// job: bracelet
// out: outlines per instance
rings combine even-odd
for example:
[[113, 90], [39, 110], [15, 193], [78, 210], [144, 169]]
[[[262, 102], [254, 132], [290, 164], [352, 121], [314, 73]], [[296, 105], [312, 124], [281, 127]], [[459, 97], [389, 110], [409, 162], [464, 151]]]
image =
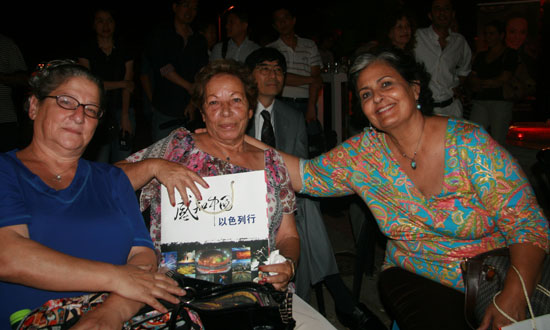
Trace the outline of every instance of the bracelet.
[[290, 280], [292, 280], [294, 278], [295, 274], [295, 267], [296, 267], [295, 263], [293, 259], [288, 257], [284, 257], [286, 258], [286, 262], [290, 262], [291, 266], [292, 276], [291, 274]]

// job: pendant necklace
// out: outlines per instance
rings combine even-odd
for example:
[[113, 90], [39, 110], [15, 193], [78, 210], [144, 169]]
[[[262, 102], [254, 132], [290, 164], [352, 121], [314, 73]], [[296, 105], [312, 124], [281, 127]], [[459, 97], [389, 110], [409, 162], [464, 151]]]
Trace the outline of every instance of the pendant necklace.
[[63, 174], [71, 169], [73, 167], [69, 167], [69, 168], [65, 170], [60, 173], [56, 174], [54, 174], [53, 180], [58, 181], [56, 182], [60, 182], [62, 179], [63, 178], [62, 175]]
[[410, 160], [410, 165], [413, 170], [416, 170], [417, 166], [416, 158], [419, 147], [422, 140], [424, 129], [425, 124], [425, 120], [423, 120], [422, 129], [421, 134], [418, 141], [414, 152], [412, 157], [410, 157], [403, 152], [401, 150], [398, 143], [395, 144], [397, 148], [404, 158]]
[[47, 170], [52, 174], [53, 174], [52, 180], [57, 182], [61, 182], [62, 178], [63, 180], [63, 175], [67, 172], [73, 168], [73, 166], [71, 166], [68, 168], [62, 171], [63, 172], [56, 173], [50, 170], [49, 167], [46, 166]]

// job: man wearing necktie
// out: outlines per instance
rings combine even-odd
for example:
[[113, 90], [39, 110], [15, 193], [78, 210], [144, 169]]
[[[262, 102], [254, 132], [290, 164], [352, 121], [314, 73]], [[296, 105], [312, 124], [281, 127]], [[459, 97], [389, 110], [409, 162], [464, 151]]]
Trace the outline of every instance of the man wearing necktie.
[[[275, 135], [273, 127], [271, 120], [271, 113], [267, 110], [263, 109], [265, 110], [260, 110], [260, 114], [263, 120], [261, 131], [261, 141], [269, 145], [274, 148], [276, 148], [276, 142]], [[262, 107], [260, 104], [257, 106]]]
[[[305, 119], [302, 113], [276, 98], [281, 92], [283, 88], [286, 70], [286, 63], [284, 55], [274, 48], [268, 47], [263, 47], [251, 53], [244, 62], [250, 67], [258, 87], [258, 105], [253, 119], [249, 125], [247, 134], [284, 152], [303, 158], [308, 158], [308, 146]], [[308, 302], [312, 286], [323, 281], [335, 301], [335, 305], [345, 313], [354, 310], [354, 303], [350, 292], [341, 279], [332, 248], [324, 223], [319, 202], [306, 196], [297, 194], [297, 203], [296, 224], [300, 238], [300, 260], [297, 268], [295, 281], [297, 294]]]

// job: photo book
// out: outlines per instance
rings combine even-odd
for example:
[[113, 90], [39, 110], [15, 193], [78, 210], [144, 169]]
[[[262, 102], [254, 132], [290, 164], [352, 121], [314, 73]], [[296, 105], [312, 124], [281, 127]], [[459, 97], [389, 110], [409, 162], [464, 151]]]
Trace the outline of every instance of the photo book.
[[269, 224], [267, 214], [267, 188], [264, 170], [243, 173], [204, 177], [210, 188], [206, 189], [197, 184], [202, 196], [202, 200], [198, 200], [189, 189], [188, 192], [189, 206], [185, 204], [176, 190], [176, 206], [170, 204], [166, 187], [162, 185], [161, 198], [161, 250], [163, 258], [161, 266], [175, 271], [186, 276], [223, 284], [258, 280], [262, 275], [257, 266], [264, 264], [269, 255], [268, 246]]

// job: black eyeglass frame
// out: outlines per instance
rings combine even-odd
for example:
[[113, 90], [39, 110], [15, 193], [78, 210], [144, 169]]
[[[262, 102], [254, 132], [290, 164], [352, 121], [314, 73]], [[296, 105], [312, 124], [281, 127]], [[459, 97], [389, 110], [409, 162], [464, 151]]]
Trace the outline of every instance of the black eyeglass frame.
[[[56, 101], [57, 105], [66, 110], [76, 110], [81, 106], [83, 106], [84, 112], [85, 115], [91, 118], [95, 119], [99, 119], [103, 116], [104, 112], [105, 111], [98, 106], [99, 105], [93, 104], [85, 104], [81, 103], [75, 98], [71, 96], [61, 94], [63, 95], [48, 95], [43, 97], [46, 98], [52, 98], [56, 99]], [[59, 100], [62, 96], [63, 97], [71, 99], [75, 101], [77, 105], [73, 108], [69, 108], [65, 105], [61, 104]], [[92, 106], [97, 108], [97, 112], [93, 109], [87, 107]]]

